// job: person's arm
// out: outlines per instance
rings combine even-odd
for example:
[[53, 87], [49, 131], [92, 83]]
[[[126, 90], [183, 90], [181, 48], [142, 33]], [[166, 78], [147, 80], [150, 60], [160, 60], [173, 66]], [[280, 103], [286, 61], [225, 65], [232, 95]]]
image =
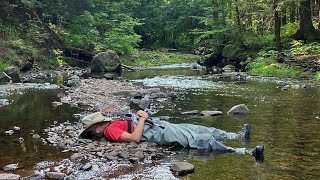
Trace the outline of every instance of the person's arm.
[[145, 122], [148, 117], [148, 114], [145, 112], [140, 110], [140, 111], [137, 112], [137, 116], [139, 120], [137, 126], [131, 134], [127, 132], [123, 132], [119, 139], [120, 142], [134, 142], [139, 143], [143, 133], [143, 130]]

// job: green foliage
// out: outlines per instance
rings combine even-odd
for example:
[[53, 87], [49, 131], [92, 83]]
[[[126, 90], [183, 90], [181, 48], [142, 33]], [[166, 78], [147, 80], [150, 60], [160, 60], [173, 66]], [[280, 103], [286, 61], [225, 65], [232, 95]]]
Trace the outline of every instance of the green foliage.
[[320, 52], [320, 43], [316, 42], [305, 44], [301, 41], [297, 41], [295, 40], [291, 42], [292, 49], [291, 47], [290, 51], [292, 54], [293, 55], [306, 55], [319, 54]]
[[165, 65], [177, 63], [195, 62], [197, 61], [199, 57], [194, 55], [188, 54], [173, 53], [169, 53], [161, 51], [157, 50], [159, 51], [139, 51], [133, 60], [130, 58], [126, 57], [122, 57], [122, 63], [131, 66], [152, 66]]
[[0, 60], [0, 71], [2, 71], [6, 69], [6, 68], [10, 66], [10, 64], [6, 63], [5, 60]]
[[320, 81], [320, 72], [317, 72], [315, 76], [315, 80]]
[[288, 77], [298, 77], [301, 73], [302, 72], [298, 69], [291, 68], [287, 66], [284, 64], [277, 63], [276, 61], [271, 58], [267, 58], [259, 57], [253, 61], [248, 63], [249, 73], [256, 74], [260, 74], [266, 76]]

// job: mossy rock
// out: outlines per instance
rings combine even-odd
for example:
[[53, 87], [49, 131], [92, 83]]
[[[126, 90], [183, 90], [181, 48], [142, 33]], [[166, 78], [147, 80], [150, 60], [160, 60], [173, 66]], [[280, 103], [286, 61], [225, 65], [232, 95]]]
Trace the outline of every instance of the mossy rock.
[[91, 71], [94, 72], [117, 72], [121, 71], [121, 64], [120, 59], [116, 52], [112, 50], [107, 50], [106, 52], [102, 52], [95, 55], [92, 61], [91, 67]]

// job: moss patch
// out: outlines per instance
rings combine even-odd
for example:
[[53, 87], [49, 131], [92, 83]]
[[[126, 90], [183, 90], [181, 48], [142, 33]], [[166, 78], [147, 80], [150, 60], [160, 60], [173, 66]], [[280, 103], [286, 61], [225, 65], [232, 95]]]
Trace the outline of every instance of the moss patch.
[[139, 51], [137, 55], [134, 57], [121, 57], [121, 62], [126, 65], [133, 66], [156, 66], [172, 64], [181, 63], [192, 62], [196, 62], [199, 58], [198, 56], [190, 54], [174, 53], [165, 52], [157, 50], [158, 51]]

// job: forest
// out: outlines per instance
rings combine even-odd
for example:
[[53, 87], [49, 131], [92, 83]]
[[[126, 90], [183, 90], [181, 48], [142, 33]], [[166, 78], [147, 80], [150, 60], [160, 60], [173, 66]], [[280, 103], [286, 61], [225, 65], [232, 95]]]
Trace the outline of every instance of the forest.
[[319, 66], [320, 38], [319, 34], [320, 20], [320, 0], [275, 0], [271, 1], [263, 0], [134, 0], [121, 1], [97, 0], [3, 0], [0, 3], [0, 71], [11, 65], [19, 67], [23, 71], [30, 69], [35, 62], [47, 67], [61, 66], [66, 63], [68, 59], [90, 60], [94, 54], [110, 49], [114, 50], [124, 59], [134, 60], [151, 51], [165, 52], [169, 51], [191, 53], [201, 56], [200, 64], [208, 66], [223, 66], [231, 64], [240, 70], [246, 70], [256, 74], [303, 78], [311, 75], [315, 79], [320, 80]]

